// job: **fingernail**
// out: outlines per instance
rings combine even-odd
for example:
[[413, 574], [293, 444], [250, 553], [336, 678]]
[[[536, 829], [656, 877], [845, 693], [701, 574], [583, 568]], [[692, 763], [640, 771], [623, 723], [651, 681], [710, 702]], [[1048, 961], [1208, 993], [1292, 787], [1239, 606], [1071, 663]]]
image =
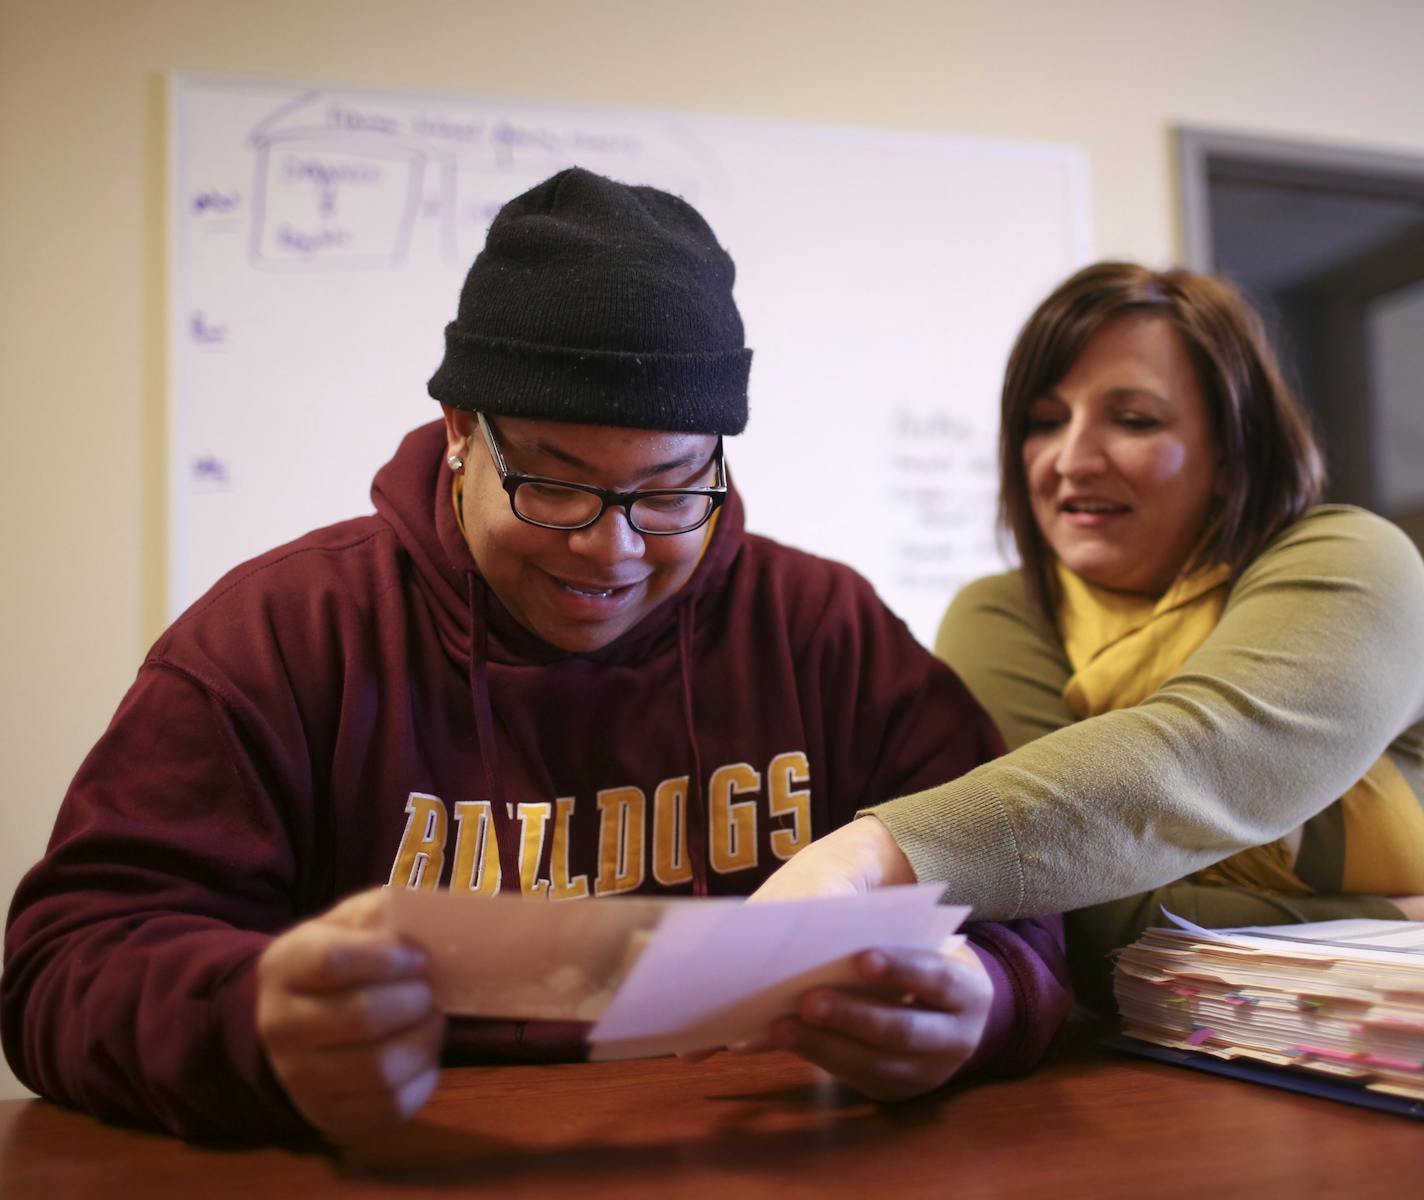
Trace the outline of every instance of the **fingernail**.
[[821, 995], [814, 995], [806, 1001], [803, 1010], [804, 1015], [809, 1019], [815, 1021], [822, 1021], [831, 1015], [832, 1006], [828, 998]]
[[394, 958], [397, 971], [415, 972], [424, 968], [427, 961], [425, 952], [418, 947], [403, 943], [398, 945]]
[[884, 954], [874, 949], [863, 953], [860, 961], [863, 974], [871, 978], [878, 977], [884, 973], [888, 967], [888, 960]]

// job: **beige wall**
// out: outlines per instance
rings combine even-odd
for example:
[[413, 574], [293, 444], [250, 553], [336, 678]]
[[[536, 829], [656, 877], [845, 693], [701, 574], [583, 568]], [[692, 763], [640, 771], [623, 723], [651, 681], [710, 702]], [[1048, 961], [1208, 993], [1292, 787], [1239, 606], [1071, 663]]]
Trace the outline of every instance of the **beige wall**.
[[[0, 0], [0, 491], [5, 569], [0, 637], [4, 665], [0, 898], [41, 851], [67, 781], [111, 714], [162, 619], [164, 401], [163, 380], [162, 72], [175, 68], [637, 106], [1081, 144], [1091, 160], [1097, 251], [1163, 263], [1177, 248], [1169, 128], [1180, 122], [1424, 154], [1424, 6], [1413, 0], [1010, 0], [962, 2], [787, 0]], [[20, 1094], [0, 1071], [0, 1094]]]

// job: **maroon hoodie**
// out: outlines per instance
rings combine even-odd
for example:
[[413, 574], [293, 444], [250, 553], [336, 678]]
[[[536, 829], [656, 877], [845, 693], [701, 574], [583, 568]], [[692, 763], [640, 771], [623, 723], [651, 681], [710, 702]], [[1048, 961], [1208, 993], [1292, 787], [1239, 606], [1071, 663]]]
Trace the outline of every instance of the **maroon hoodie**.
[[[748, 894], [797, 848], [851, 819], [859, 808], [957, 776], [1002, 750], [994, 728], [954, 675], [920, 647], [854, 571], [743, 532], [743, 508], [733, 492], [689, 584], [617, 641], [592, 654], [563, 653], [518, 627], [480, 578], [455, 519], [439, 422], [412, 432], [372, 486], [377, 514], [319, 530], [233, 570], [158, 639], [108, 729], [72, 781], [45, 857], [22, 881], [9, 914], [2, 1002], [4, 1049], [18, 1076], [38, 1092], [109, 1118], [157, 1123], [186, 1136], [274, 1137], [304, 1129], [267, 1065], [254, 1028], [255, 960], [276, 933], [371, 885], [523, 892], [557, 899], [624, 892]], [[1035, 1063], [1069, 1005], [1057, 920], [970, 927], [996, 988], [990, 1028], [975, 1065], [1014, 1071]], [[578, 1056], [577, 1029], [466, 1020], [451, 1023], [451, 1056], [499, 1059]]]

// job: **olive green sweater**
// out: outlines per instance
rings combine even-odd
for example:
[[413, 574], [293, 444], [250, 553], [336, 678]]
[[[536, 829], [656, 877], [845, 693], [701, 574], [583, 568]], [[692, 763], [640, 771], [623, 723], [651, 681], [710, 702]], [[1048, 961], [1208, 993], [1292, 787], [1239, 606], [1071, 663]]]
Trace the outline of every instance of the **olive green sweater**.
[[[1340, 913], [1327, 896], [1291, 901], [1182, 884], [1143, 896], [1242, 849], [1269, 842], [1306, 823], [1352, 785], [1387, 748], [1417, 793], [1424, 797], [1424, 561], [1398, 527], [1363, 510], [1331, 505], [1313, 510], [1281, 534], [1235, 582], [1218, 626], [1175, 676], [1140, 705], [1076, 722], [1061, 698], [1071, 669], [1059, 636], [1034, 614], [1017, 571], [985, 578], [965, 587], [946, 613], [937, 647], [1000, 726], [1011, 752], [952, 782], [871, 808], [888, 827], [922, 880], [947, 880], [953, 900], [972, 904], [980, 918], [1001, 919], [1077, 909], [1130, 896], [1095, 932], [1104, 949], [1156, 917], [1158, 904], [1217, 925], [1324, 918]], [[1398, 915], [1392, 904], [1351, 896], [1353, 914]], [[1308, 829], [1302, 853], [1321, 843]]]

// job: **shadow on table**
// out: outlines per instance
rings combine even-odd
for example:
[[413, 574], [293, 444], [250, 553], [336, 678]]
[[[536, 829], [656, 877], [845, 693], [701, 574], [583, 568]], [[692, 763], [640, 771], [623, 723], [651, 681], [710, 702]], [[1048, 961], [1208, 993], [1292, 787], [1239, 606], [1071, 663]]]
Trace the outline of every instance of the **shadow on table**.
[[697, 1095], [690, 1087], [687, 1111], [665, 1103], [635, 1118], [622, 1111], [613, 1122], [581, 1121], [577, 1130], [561, 1129], [555, 1116], [546, 1127], [511, 1128], [506, 1136], [477, 1131], [419, 1121], [388, 1137], [345, 1150], [338, 1157], [338, 1169], [344, 1177], [440, 1187], [495, 1182], [517, 1176], [522, 1184], [555, 1187], [594, 1177], [633, 1177], [682, 1171], [775, 1174], [798, 1171], [833, 1145], [839, 1157], [873, 1141], [883, 1153], [896, 1137], [943, 1121], [945, 1107], [955, 1103], [959, 1090], [894, 1106], [878, 1105], [829, 1080], [759, 1090]]

